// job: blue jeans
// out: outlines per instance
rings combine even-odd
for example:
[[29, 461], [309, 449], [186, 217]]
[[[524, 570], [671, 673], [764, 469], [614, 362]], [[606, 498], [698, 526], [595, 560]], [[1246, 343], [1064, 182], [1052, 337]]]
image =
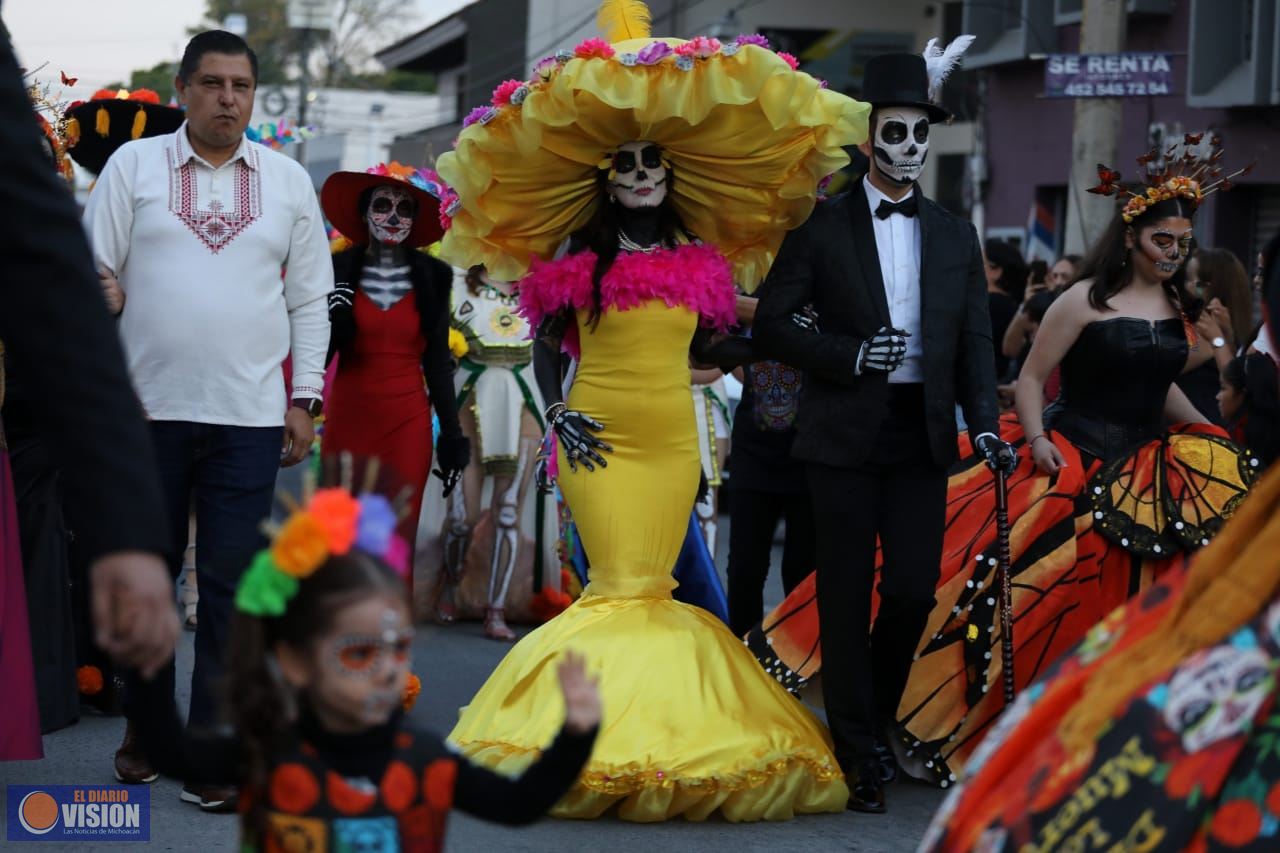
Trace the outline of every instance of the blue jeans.
[[[283, 427], [241, 427], [158, 420], [150, 425], [171, 527], [171, 574], [177, 580], [188, 541], [188, 520], [193, 498], [196, 518], [196, 568], [199, 594], [189, 721], [191, 726], [205, 726], [219, 722], [236, 585], [257, 551], [267, 545], [259, 525], [270, 517], [273, 493], [281, 456]], [[157, 676], [172, 689], [175, 679], [173, 663]]]

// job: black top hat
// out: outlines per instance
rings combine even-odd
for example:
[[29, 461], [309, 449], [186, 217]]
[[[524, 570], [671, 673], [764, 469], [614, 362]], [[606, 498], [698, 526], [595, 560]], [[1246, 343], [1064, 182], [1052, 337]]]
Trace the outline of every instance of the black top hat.
[[861, 100], [875, 107], [900, 106], [914, 107], [925, 111], [931, 123], [943, 122], [951, 118], [951, 113], [930, 101], [928, 73], [924, 57], [918, 54], [885, 54], [869, 58], [864, 67]]

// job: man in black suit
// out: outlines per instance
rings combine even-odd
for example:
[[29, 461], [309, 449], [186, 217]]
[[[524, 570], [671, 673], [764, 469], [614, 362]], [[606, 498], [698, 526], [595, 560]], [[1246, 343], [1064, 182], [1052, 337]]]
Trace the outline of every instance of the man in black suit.
[[91, 564], [92, 605], [97, 642], [119, 662], [153, 673], [172, 657], [179, 631], [171, 580], [161, 555], [166, 551], [166, 526], [153, 453], [141, 410], [127, 376], [121, 347], [106, 308], [73, 198], [41, 150], [41, 137], [7, 33], [0, 23], [0, 149], [6, 153], [0, 164], [0, 339], [26, 382], [40, 393], [32, 394], [34, 413], [56, 453], [65, 484], [65, 499], [81, 521], [76, 532]]
[[[883, 735], [894, 721], [916, 646], [934, 602], [942, 550], [948, 468], [957, 458], [956, 404], [961, 405], [976, 448], [990, 464], [1012, 469], [1017, 456], [997, 435], [996, 380], [982, 256], [974, 227], [924, 197], [915, 182], [926, 157], [930, 123], [947, 119], [947, 112], [932, 104], [924, 58], [906, 54], [875, 57], [865, 65], [864, 100], [872, 103], [869, 174], [848, 192], [819, 204], [809, 221], [787, 237], [770, 272], [754, 325], [757, 344], [765, 354], [806, 371], [792, 456], [805, 464], [816, 519], [818, 604], [823, 658], [823, 691], [836, 754], [851, 783], [850, 809], [884, 812], [883, 784], [897, 773]], [[871, 629], [870, 608], [878, 537], [884, 554], [878, 618]], [[802, 329], [791, 317], [809, 303], [816, 310], [819, 332]]]

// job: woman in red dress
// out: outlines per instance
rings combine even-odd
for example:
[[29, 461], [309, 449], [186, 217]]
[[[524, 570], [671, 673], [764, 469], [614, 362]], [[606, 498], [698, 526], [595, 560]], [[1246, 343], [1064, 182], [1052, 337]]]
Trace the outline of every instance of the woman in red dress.
[[422, 496], [432, 463], [432, 408], [440, 424], [437, 473], [445, 482], [446, 497], [470, 459], [470, 446], [459, 425], [448, 339], [452, 269], [419, 249], [437, 240], [442, 233], [438, 199], [413, 180], [420, 177], [411, 169], [394, 164], [377, 166], [367, 172], [339, 172], [329, 177], [321, 191], [321, 203], [328, 220], [355, 245], [334, 255], [335, 289], [330, 297], [331, 339], [329, 356], [339, 355], [338, 369], [326, 407], [324, 456], [349, 453], [357, 457], [378, 457], [384, 469], [409, 489], [409, 502], [399, 531], [409, 547], [406, 559], [412, 556]]

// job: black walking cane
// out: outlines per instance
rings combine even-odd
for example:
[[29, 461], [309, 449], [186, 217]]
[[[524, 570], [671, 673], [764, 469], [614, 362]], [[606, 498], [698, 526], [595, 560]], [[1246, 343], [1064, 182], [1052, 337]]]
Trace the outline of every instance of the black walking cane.
[[997, 469], [995, 473], [996, 481], [996, 517], [998, 541], [998, 567], [1000, 587], [1000, 613], [1002, 637], [1002, 670], [1005, 705], [1013, 704], [1014, 696], [1014, 670], [1013, 609], [1011, 579], [1010, 529], [1008, 513], [1008, 492], [1007, 473], [1002, 469]]

